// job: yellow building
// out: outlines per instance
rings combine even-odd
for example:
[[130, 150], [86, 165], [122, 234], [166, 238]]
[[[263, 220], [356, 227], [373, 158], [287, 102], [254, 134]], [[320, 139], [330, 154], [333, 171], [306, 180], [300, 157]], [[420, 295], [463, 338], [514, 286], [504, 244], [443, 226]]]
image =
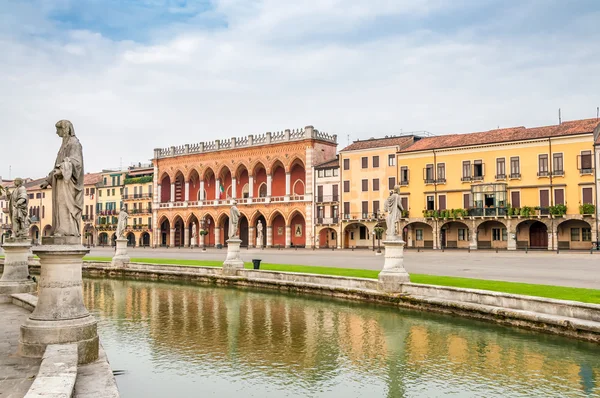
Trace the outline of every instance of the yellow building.
[[95, 212], [97, 200], [96, 185], [102, 181], [102, 173], [88, 173], [84, 175], [84, 206], [82, 212], [82, 224], [81, 228], [82, 234], [82, 245], [93, 246], [97, 243], [97, 230], [95, 226]]
[[342, 238], [341, 246], [345, 248], [356, 247], [372, 247], [378, 243], [373, 232], [374, 227], [378, 224], [385, 227], [385, 216], [384, 203], [389, 194], [389, 190], [395, 186], [397, 181], [396, 153], [408, 147], [420, 138], [412, 135], [356, 141], [339, 152], [341, 189], [342, 217], [339, 234]]
[[40, 185], [46, 178], [41, 178], [24, 183], [24, 187], [26, 188], [29, 198], [30, 235], [33, 244], [41, 244], [41, 240], [42, 236], [50, 236], [52, 229], [52, 188], [42, 189], [41, 190]]
[[315, 219], [314, 223], [315, 227], [315, 248], [339, 248], [341, 244], [339, 229], [339, 203], [340, 173], [339, 160], [337, 157], [333, 159], [318, 165], [314, 167], [314, 176], [316, 197], [314, 197], [315, 207]]
[[510, 250], [530, 248], [549, 249], [589, 249], [596, 240], [594, 157], [594, 130], [599, 128], [600, 121], [595, 119], [564, 122], [559, 125], [532, 128], [518, 127], [467, 134], [458, 134], [424, 138], [397, 153], [397, 168], [403, 201], [409, 211], [409, 218], [402, 221], [400, 226], [408, 247], [455, 248], [506, 248]]
[[101, 174], [102, 177], [96, 188], [97, 192], [96, 211], [96, 225], [98, 236], [97, 240], [99, 245], [114, 245], [116, 240], [116, 228], [118, 220], [118, 214], [123, 205], [122, 197], [123, 193], [123, 186], [127, 172], [116, 170], [104, 170]]
[[139, 164], [138, 166], [130, 167], [123, 182], [124, 186], [123, 200], [124, 206], [129, 214], [127, 236], [129, 246], [150, 246], [152, 241], [152, 215], [153, 181], [154, 169], [152, 164], [144, 165]]

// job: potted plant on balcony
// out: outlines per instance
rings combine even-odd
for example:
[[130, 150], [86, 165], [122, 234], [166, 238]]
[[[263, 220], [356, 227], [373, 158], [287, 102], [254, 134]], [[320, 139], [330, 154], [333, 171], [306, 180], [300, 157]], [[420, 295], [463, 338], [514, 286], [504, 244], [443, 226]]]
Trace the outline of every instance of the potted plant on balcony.
[[566, 218], [567, 207], [563, 204], [559, 204], [561, 205], [549, 206], [548, 210], [552, 218], [560, 218], [558, 217]]
[[586, 216], [593, 216], [595, 213], [595, 206], [592, 204], [584, 204], [579, 206], [579, 210], [581, 215]]

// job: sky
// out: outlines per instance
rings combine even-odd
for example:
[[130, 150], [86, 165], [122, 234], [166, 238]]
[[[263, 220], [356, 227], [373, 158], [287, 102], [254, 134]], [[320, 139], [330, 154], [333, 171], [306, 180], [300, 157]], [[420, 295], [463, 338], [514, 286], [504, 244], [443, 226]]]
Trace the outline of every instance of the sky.
[[600, 102], [600, 2], [593, 0], [301, 0], [3, 0], [0, 9], [0, 118], [3, 122], [0, 158], [1, 177], [41, 177], [51, 170], [60, 142], [53, 125], [60, 119], [71, 119], [84, 150], [86, 172], [93, 172], [151, 160], [154, 148], [312, 126], [319, 130], [338, 135], [339, 150], [353, 140], [422, 130], [433, 134], [462, 133], [517, 126], [557, 125], [559, 107], [564, 121], [595, 117]]

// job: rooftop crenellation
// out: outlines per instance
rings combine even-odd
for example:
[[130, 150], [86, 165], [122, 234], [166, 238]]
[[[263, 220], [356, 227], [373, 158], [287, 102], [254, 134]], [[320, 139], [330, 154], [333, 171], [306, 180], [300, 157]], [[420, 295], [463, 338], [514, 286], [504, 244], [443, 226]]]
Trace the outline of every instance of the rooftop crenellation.
[[306, 126], [305, 128], [295, 129], [288, 129], [281, 131], [250, 135], [243, 137], [236, 137], [192, 144], [188, 144], [163, 148], [158, 148], [154, 150], [154, 158], [156, 159], [190, 154], [210, 152], [240, 148], [258, 146], [267, 144], [297, 141], [308, 139], [312, 139], [329, 142], [337, 144], [337, 135], [321, 132], [312, 126]]

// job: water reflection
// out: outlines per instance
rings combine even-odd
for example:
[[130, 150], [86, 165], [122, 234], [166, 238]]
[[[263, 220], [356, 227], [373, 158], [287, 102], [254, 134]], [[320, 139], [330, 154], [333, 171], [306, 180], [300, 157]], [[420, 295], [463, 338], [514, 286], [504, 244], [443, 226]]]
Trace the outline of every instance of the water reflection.
[[309, 297], [201, 286], [118, 280], [86, 279], [84, 283], [85, 303], [100, 321], [100, 334], [114, 369], [126, 369], [128, 373], [117, 378], [123, 397], [198, 396], [212, 394], [224, 397], [254, 396], [267, 397], [295, 396], [302, 397], [404, 397], [453, 395], [458, 396], [514, 397], [567, 396], [600, 396], [600, 346], [476, 322], [424, 313], [402, 311], [392, 308]]

